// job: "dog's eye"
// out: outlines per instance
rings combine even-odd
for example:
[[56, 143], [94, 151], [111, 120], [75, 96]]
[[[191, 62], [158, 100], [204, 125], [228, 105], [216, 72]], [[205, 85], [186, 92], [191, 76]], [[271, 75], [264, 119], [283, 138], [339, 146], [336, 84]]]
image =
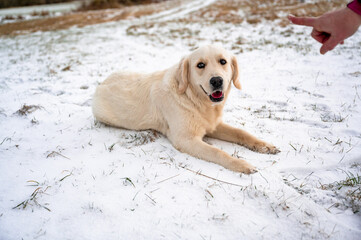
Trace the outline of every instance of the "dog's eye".
[[200, 69], [205, 68], [205, 64], [202, 62], [201, 62], [197, 64], [197, 67]]
[[228, 62], [224, 59], [220, 59], [220, 61], [219, 61], [221, 65], [224, 65]]

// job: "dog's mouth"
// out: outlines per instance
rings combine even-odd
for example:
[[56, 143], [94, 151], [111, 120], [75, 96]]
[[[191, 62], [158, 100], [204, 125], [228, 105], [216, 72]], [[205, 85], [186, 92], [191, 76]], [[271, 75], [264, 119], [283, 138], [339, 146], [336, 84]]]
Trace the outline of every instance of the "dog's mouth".
[[215, 91], [211, 94], [209, 96], [211, 101], [214, 102], [219, 102], [223, 100], [224, 99], [224, 95], [222, 91], [218, 90], [216, 91]]
[[223, 91], [219, 90], [216, 90], [211, 93], [213, 94], [208, 94], [202, 86], [201, 84], [200, 86], [201, 88], [206, 95], [209, 96], [210, 100], [213, 102], [220, 102], [224, 99], [224, 95]]

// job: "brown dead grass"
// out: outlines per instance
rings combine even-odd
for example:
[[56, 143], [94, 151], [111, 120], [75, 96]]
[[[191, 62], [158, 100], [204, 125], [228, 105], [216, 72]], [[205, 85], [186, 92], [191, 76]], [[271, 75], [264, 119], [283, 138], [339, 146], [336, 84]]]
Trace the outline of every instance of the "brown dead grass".
[[189, 21], [193, 21], [197, 22], [202, 21], [221, 21], [229, 23], [239, 23], [246, 21], [251, 24], [256, 24], [264, 20], [274, 21], [279, 19], [281, 24], [288, 24], [288, 21], [285, 22], [284, 15], [291, 14], [298, 16], [313, 16], [311, 17], [319, 16], [326, 12], [334, 10], [346, 6], [347, 0], [323, 1], [316, 3], [302, 3], [298, 0], [246, 0], [242, 1], [238, 0], [220, 0], [197, 12], [192, 13], [191, 16], [187, 17]]
[[41, 106], [37, 105], [28, 105], [24, 104], [16, 113], [15, 111], [15, 114], [23, 116], [25, 116], [37, 110], [42, 108]]
[[117, 9], [112, 9], [92, 11], [76, 12], [62, 16], [30, 20], [4, 24], [0, 26], [0, 35], [6, 35], [10, 36], [35, 32], [40, 31], [48, 31], [66, 29], [75, 26], [81, 27], [91, 25], [131, 18], [137, 18], [143, 16], [149, 15], [163, 11], [180, 4], [181, 1], [174, 1], [175, 4], [169, 4], [165, 2], [144, 5], [134, 6], [128, 6]]
[[98, 10], [102, 9], [121, 8], [125, 6], [140, 5], [148, 4], [157, 3], [164, 1], [168, 1], [166, 0], [94, 0], [90, 3], [84, 2], [82, 5], [79, 10], [80, 11]]

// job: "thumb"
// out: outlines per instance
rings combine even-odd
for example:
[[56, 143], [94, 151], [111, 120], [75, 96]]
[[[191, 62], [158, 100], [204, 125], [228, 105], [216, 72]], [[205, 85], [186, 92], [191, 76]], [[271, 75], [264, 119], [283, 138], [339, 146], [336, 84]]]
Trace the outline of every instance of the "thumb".
[[328, 40], [324, 42], [320, 50], [320, 53], [323, 54], [327, 53], [329, 51], [334, 49], [334, 48], [341, 42], [336, 39], [336, 38], [331, 35], [331, 36]]
[[316, 18], [312, 17], [296, 17], [290, 14], [289, 13], [288, 18], [293, 24], [300, 25], [308, 26], [313, 27], [315, 22]]

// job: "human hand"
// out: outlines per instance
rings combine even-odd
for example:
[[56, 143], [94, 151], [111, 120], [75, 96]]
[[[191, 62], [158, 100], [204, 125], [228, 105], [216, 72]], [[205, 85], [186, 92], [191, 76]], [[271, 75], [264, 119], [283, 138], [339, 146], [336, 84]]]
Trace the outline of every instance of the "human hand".
[[288, 15], [288, 19], [294, 24], [308, 26], [313, 27], [311, 35], [314, 39], [322, 44], [320, 51], [321, 54], [324, 54], [333, 49], [339, 44], [343, 44], [344, 40], [353, 35], [357, 30], [361, 24], [361, 16], [346, 7], [342, 9], [335, 11], [327, 13], [319, 17], [296, 17], [292, 15]]

